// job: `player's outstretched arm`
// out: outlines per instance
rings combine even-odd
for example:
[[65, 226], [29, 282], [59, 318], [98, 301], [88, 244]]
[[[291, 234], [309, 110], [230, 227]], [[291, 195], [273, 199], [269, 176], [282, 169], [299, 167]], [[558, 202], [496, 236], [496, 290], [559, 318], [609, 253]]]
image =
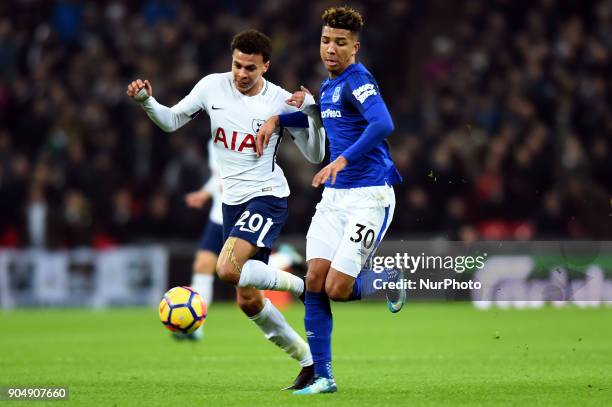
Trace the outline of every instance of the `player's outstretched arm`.
[[[257, 156], [261, 157], [263, 151], [268, 145], [272, 134], [278, 131], [279, 127], [308, 128], [309, 124], [304, 114], [295, 112], [273, 116], [267, 119], [265, 123], [260, 127], [256, 139], [256, 148]], [[316, 108], [316, 103], [310, 91], [302, 85], [300, 90], [291, 94], [289, 98], [285, 100], [286, 104], [295, 108], [301, 111], [308, 106], [314, 105]]]
[[378, 103], [363, 112], [363, 115], [368, 124], [362, 135], [355, 143], [345, 150], [342, 154], [349, 162], [356, 162], [364, 155], [380, 143], [392, 133], [394, 129], [394, 125], [387, 107], [384, 103]]
[[309, 162], [317, 164], [321, 162], [325, 155], [325, 139], [326, 135], [320, 117], [313, 118], [298, 112], [286, 116], [290, 116], [296, 114], [300, 117], [293, 123], [282, 123], [282, 116], [273, 116], [266, 121], [259, 129], [256, 139], [256, 148], [257, 156], [261, 157], [265, 148], [268, 146], [271, 135], [275, 132], [279, 132], [279, 126], [286, 128], [291, 135], [293, 140], [300, 151]]
[[128, 96], [141, 103], [148, 99], [153, 93], [152, 86], [148, 80], [136, 79], [129, 84], [126, 92]]
[[[308, 125], [306, 131], [300, 128], [295, 128], [287, 126], [288, 130], [293, 136], [294, 141], [304, 156], [311, 162], [317, 164], [322, 162], [325, 156], [325, 145], [326, 133], [321, 118], [320, 109], [310, 91], [305, 86], [300, 86], [300, 91], [294, 93], [286, 102], [290, 105], [294, 104], [303, 114], [307, 115]], [[281, 118], [281, 124], [283, 124], [282, 116]]]
[[304, 86], [300, 86], [301, 90], [293, 93], [285, 102], [289, 105], [298, 108], [299, 111], [310, 117], [314, 119], [320, 119], [320, 106], [316, 102], [310, 91]]
[[256, 136], [256, 154], [258, 158], [262, 156], [265, 148], [268, 146], [272, 134], [278, 131], [280, 121], [279, 120], [279, 116], [275, 115], [267, 119], [259, 128], [258, 132]]
[[172, 132], [183, 126], [193, 118], [182, 112], [178, 107], [180, 103], [171, 108], [163, 105], [156, 101], [153, 95], [152, 86], [148, 80], [136, 79], [129, 84], [126, 91], [127, 95], [139, 103], [153, 122], [161, 129], [166, 132]]
[[313, 118], [308, 115], [308, 128], [287, 127], [287, 131], [291, 134], [293, 140], [304, 157], [310, 162], [314, 164], [318, 164], [322, 162], [325, 156], [325, 144], [326, 134], [320, 118]]
[[368, 124], [359, 138], [341, 154], [348, 162], [353, 163], [359, 161], [366, 153], [374, 148], [389, 136], [394, 130], [394, 125], [391, 116], [381, 95], [378, 86], [372, 78], [366, 75], [355, 75], [343, 88], [344, 95], [347, 101], [351, 104], [361, 113]]
[[307, 96], [308, 95], [312, 95], [310, 91], [306, 88], [304, 86], [300, 86], [300, 91], [297, 91], [292, 94], [286, 101], [287, 104], [296, 108], [301, 109], [304, 102]]
[[191, 192], [185, 195], [184, 199], [187, 206], [191, 208], [197, 209], [201, 209], [211, 198], [211, 193], [207, 190], [205, 186], [199, 190]]
[[[262, 155], [264, 150], [269, 143], [270, 138], [273, 133], [278, 131], [279, 126], [288, 130], [301, 153], [309, 161], [316, 164], [320, 163], [323, 159], [325, 155], [325, 131], [320, 116], [318, 107], [309, 90], [301, 85], [301, 90], [295, 92], [284, 102], [288, 105], [301, 110], [296, 112], [270, 117], [260, 128], [256, 140], [256, 149], [258, 157]], [[308, 117], [306, 114], [306, 108], [309, 108]]]
[[[320, 108], [316, 103], [312, 94], [306, 87], [300, 85], [300, 91], [296, 91], [285, 101], [289, 105], [298, 108], [300, 112], [280, 116], [280, 124], [289, 131], [297, 147], [310, 162], [317, 164], [323, 161], [325, 154], [325, 141], [326, 135], [320, 113]], [[307, 118], [306, 125], [303, 125], [303, 117], [298, 118], [292, 117], [301, 113]]]

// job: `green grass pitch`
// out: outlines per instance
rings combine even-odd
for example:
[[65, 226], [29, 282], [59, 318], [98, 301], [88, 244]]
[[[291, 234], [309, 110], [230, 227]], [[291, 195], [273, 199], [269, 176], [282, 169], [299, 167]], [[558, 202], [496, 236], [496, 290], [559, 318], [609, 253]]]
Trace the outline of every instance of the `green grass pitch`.
[[[398, 314], [392, 316], [382, 303], [334, 304], [334, 367], [339, 389], [337, 394], [299, 397], [278, 390], [292, 381], [299, 366], [267, 341], [256, 327], [233, 305], [214, 303], [205, 325], [206, 338], [200, 343], [176, 343], [157, 319], [157, 309], [116, 309], [108, 311], [67, 310], [26, 310], [0, 312], [0, 386], [66, 385], [70, 390], [70, 401], [20, 402], [14, 405], [151, 406], [296, 406], [300, 405], [355, 406], [601, 406], [612, 405], [612, 309], [583, 309], [499, 310], [479, 311], [465, 303], [410, 304]], [[296, 305], [286, 312], [289, 321], [302, 333], [303, 306]]]

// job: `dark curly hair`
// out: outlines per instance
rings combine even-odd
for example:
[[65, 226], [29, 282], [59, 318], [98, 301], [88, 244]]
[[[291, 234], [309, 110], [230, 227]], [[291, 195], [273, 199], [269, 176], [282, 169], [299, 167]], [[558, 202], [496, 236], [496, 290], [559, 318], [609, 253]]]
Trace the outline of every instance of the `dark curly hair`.
[[325, 10], [322, 15], [322, 19], [325, 25], [333, 28], [346, 29], [354, 33], [359, 33], [363, 27], [364, 23], [364, 20], [361, 14], [356, 10], [347, 6], [341, 7], [333, 7]]
[[231, 50], [232, 52], [237, 49], [246, 54], [258, 54], [262, 55], [264, 63], [265, 62], [269, 61], [271, 56], [272, 46], [271, 39], [264, 34], [256, 30], [253, 29], [245, 31], [236, 34], [233, 38], [231, 44]]

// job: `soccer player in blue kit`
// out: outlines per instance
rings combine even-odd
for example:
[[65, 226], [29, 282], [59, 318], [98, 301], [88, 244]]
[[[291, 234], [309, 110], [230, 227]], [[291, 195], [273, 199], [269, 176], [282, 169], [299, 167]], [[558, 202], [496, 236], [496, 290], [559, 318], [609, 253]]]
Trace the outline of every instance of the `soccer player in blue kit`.
[[[337, 392], [331, 364], [331, 335], [333, 322], [329, 299], [340, 301], [358, 300], [369, 288], [362, 281], [360, 273], [386, 233], [394, 213], [395, 201], [392, 185], [402, 180], [394, 165], [385, 139], [392, 133], [394, 126], [375, 79], [363, 65], [355, 61], [360, 45], [357, 35], [363, 26], [363, 19], [359, 12], [347, 7], [327, 8], [322, 17], [324, 23], [321, 36], [320, 49], [321, 58], [329, 75], [320, 88], [320, 107], [313, 109], [314, 100], [306, 88], [294, 93], [287, 103], [299, 108], [302, 112], [272, 116], [260, 129], [257, 141], [259, 150], [267, 145], [269, 136], [276, 127], [306, 127], [305, 115], [320, 115], [329, 141], [331, 162], [315, 175], [312, 182], [314, 188], [324, 184], [325, 188], [308, 231], [306, 255], [308, 262], [305, 299], [305, 327], [315, 366], [315, 379], [311, 385], [293, 393], [299, 395]], [[405, 291], [399, 290], [393, 299], [387, 297], [389, 310], [394, 313], [401, 309], [406, 298]], [[395, 279], [399, 276], [391, 270], [384, 272], [386, 279]]]

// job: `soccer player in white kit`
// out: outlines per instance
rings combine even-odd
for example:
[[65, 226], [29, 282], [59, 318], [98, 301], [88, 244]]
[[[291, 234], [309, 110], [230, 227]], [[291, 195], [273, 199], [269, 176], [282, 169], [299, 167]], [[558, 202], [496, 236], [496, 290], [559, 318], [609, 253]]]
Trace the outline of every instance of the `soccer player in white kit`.
[[[264, 331], [267, 338], [282, 348], [302, 365], [302, 370], [291, 388], [304, 388], [313, 377], [312, 358], [308, 345], [288, 324], [282, 315], [259, 290], [265, 289], [291, 291], [296, 297], [304, 294], [304, 281], [298, 277], [266, 265], [271, 248], [287, 218], [287, 199], [289, 188], [283, 172], [275, 162], [280, 134], [273, 135], [261, 158], [256, 153], [255, 136], [260, 125], [270, 116], [298, 111], [285, 103], [292, 94], [262, 78], [270, 66], [271, 40], [256, 30], [249, 30], [236, 35], [232, 41], [232, 72], [206, 75], [185, 98], [171, 108], [162, 105], [155, 100], [150, 81], [137, 79], [128, 85], [127, 94], [140, 103], [150, 119], [166, 132], [175, 131], [204, 111], [210, 116], [214, 150], [218, 161], [223, 187], [223, 221], [225, 242], [217, 264], [217, 272], [220, 278], [237, 286], [239, 307]], [[324, 155], [324, 132], [317, 120], [309, 119], [312, 126], [307, 129], [289, 129], [300, 151], [312, 162], [321, 162]]]
[[[192, 276], [191, 287], [201, 294], [210, 311], [213, 298], [214, 278], [217, 262], [223, 246], [222, 183], [214, 151], [212, 138], [208, 144], [208, 160], [210, 176], [202, 187], [185, 195], [185, 204], [194, 209], [202, 209], [210, 200], [211, 203], [208, 220], [199, 241], [192, 268]], [[269, 263], [280, 269], [290, 267], [303, 261], [300, 255], [289, 245], [282, 245], [279, 251], [270, 255]], [[194, 332], [186, 335], [180, 332], [172, 332], [174, 339], [202, 340], [204, 324]]]

